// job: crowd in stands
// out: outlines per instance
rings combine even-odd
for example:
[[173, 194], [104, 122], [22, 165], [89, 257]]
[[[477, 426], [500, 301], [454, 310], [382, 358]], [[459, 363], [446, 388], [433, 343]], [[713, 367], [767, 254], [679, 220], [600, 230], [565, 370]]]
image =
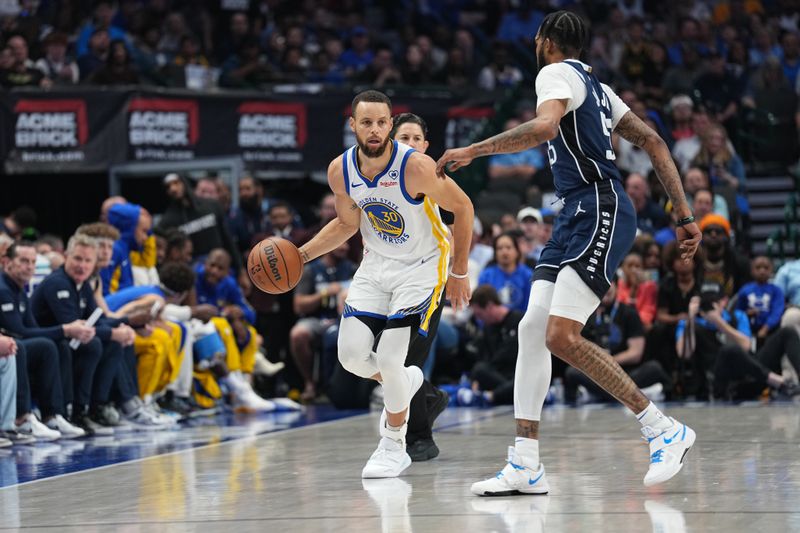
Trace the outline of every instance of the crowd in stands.
[[[616, 136], [612, 137], [618, 165], [638, 215], [638, 239], [583, 334], [605, 348], [652, 398], [743, 399], [796, 396], [800, 357], [800, 258], [776, 267], [768, 257], [750, 257], [746, 165], [756, 156], [741, 130], [760, 127], [759, 117], [768, 115], [788, 144], [782, 156], [796, 157], [800, 58], [799, 15], [792, 1], [653, 2], [648, 0], [399, 2], [393, 8], [378, 2], [180, 1], [60, 2], [0, 1], [0, 84], [7, 88], [24, 86], [144, 84], [198, 88], [258, 88], [273, 82], [320, 82], [333, 84], [470, 86], [489, 91], [530, 83], [536, 70], [532, 39], [551, 4], [576, 8], [592, 21], [592, 43], [585, 57], [601, 80], [612, 85], [631, 110], [660, 134], [670, 147], [703, 234], [701, 249], [691, 262], [680, 259], [670, 205], [645, 152]], [[251, 412], [301, 408], [296, 402], [329, 401], [338, 407], [366, 407], [379, 388], [346, 372], [337, 361], [336, 336], [349, 282], [361, 259], [362, 241], [357, 235], [339, 249], [307, 265], [300, 285], [288, 294], [268, 295], [253, 288], [243, 268], [250, 246], [268, 236], [280, 236], [300, 246], [336, 215], [332, 195], [321, 198], [313, 220], [298, 215], [306, 210], [266, 194], [263, 183], [249, 176], [239, 178], [237, 203], [225, 182], [211, 175], [195, 182], [175, 173], [162, 177], [167, 210], [155, 215], [119, 196], [106, 199], [97, 221], [82, 226], [66, 240], [36, 232], [36, 214], [22, 206], [1, 220], [0, 241], [0, 444], [108, 433], [133, 427], [171, 428], [180, 420], [225, 407]], [[545, 148], [489, 158], [485, 190], [478, 196], [469, 272], [474, 295], [468, 311], [445, 310], [424, 371], [433, 382], [451, 385], [451, 401], [463, 406], [512, 403], [518, 324], [529, 302], [531, 274], [552, 229], [560, 204], [553, 195]], [[555, 359], [552, 401], [582, 402], [608, 399], [586, 377]], [[511, 128], [535, 115], [535, 103], [522, 99], [502, 127]]]

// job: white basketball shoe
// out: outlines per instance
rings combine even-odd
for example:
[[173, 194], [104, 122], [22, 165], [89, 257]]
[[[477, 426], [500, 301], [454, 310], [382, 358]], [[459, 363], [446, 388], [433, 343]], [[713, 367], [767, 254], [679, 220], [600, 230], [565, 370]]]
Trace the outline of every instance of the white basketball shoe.
[[471, 493], [480, 496], [505, 496], [527, 494], [534, 494], [543, 495], [548, 493], [550, 489], [547, 481], [543, 464], [533, 465], [526, 465], [524, 459], [519, 455], [514, 446], [509, 446], [508, 451], [507, 465], [493, 477], [483, 481], [474, 483], [471, 487]]
[[[408, 412], [407, 410], [404, 425], [398, 430], [390, 430], [387, 426], [385, 408], [381, 415], [379, 425], [379, 433], [381, 437], [377, 448], [373, 453], [362, 470], [362, 478], [389, 478], [398, 477], [412, 462], [407, 452], [405, 439], [407, 430]], [[415, 366], [406, 367], [411, 386], [408, 404], [423, 383], [424, 377], [420, 368]]]
[[679, 472], [683, 465], [685, 456], [694, 443], [697, 435], [691, 428], [671, 418], [673, 425], [666, 430], [659, 432], [648, 425], [642, 428], [642, 434], [649, 444], [650, 454], [650, 467], [644, 478], [644, 485], [648, 487], [669, 480]]

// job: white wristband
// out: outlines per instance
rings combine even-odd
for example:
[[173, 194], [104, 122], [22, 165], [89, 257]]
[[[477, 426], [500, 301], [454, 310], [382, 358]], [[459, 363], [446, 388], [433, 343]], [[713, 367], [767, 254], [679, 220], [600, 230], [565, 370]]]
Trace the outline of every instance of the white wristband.
[[464, 274], [456, 274], [451, 270], [449, 270], [449, 276], [454, 278], [457, 279], [464, 279], [468, 278], [468, 272]]

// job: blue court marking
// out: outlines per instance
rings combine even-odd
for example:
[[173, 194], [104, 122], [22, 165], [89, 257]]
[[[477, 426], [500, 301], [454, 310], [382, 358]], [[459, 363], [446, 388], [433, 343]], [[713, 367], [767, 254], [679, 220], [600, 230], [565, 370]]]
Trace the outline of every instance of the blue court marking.
[[181, 425], [181, 429], [176, 429], [153, 432], [136, 431], [113, 436], [59, 441], [6, 448], [0, 448], [0, 489], [16, 485], [171, 453], [216, 444], [328, 422], [365, 414], [367, 410], [338, 410], [328, 405], [318, 406], [309, 406], [305, 413], [285, 412], [256, 415], [238, 415], [231, 413], [191, 420]]

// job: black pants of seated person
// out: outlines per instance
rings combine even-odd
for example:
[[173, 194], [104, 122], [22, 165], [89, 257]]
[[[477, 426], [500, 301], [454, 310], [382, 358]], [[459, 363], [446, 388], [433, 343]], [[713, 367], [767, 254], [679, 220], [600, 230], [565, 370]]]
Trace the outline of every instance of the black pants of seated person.
[[491, 391], [493, 396], [492, 400], [495, 405], [509, 405], [513, 403], [514, 378], [513, 374], [509, 377], [507, 374], [502, 372], [490, 363], [486, 361], [479, 361], [473, 367], [471, 373], [471, 378], [478, 382], [481, 391]]
[[55, 342], [48, 338], [41, 337], [21, 340], [17, 341], [17, 418], [32, 411], [32, 398], [35, 398], [43, 419], [47, 419], [57, 414], [65, 415], [61, 381], [60, 376], [59, 350]]
[[781, 359], [786, 354], [796, 371], [800, 372], [800, 338], [793, 327], [784, 327], [769, 336], [763, 346], [754, 356], [737, 345], [731, 344], [723, 346], [718, 353], [714, 365], [714, 386], [713, 390], [715, 397], [722, 398], [727, 396], [731, 383], [739, 380], [750, 379], [763, 388], [767, 385], [767, 377], [770, 372], [781, 374]]
[[[660, 382], [663, 386], [666, 394], [672, 389], [672, 381], [659, 362], [652, 359], [636, 366], [622, 366], [624, 370], [639, 388], [645, 388]], [[614, 398], [583, 373], [573, 367], [568, 367], [565, 373], [564, 383], [565, 389], [565, 399], [569, 404], [576, 400], [578, 386], [582, 385], [594, 396], [601, 401], [613, 401]]]

